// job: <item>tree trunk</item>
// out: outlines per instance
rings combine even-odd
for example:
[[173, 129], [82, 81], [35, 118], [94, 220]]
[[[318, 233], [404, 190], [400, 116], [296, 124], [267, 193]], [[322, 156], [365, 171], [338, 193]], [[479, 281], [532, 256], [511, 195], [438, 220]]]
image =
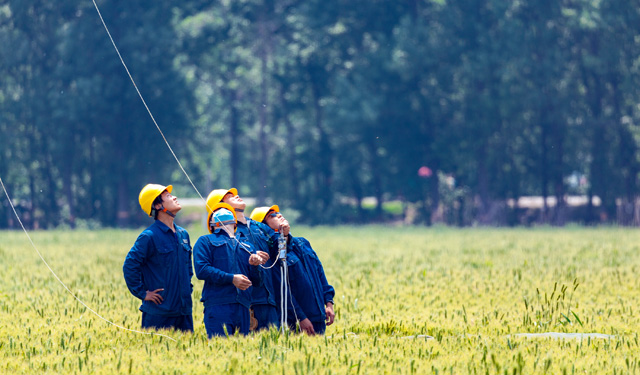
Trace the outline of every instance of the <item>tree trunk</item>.
[[75, 142], [71, 142], [68, 146], [66, 156], [68, 156], [68, 160], [64, 164], [62, 167], [63, 190], [67, 201], [69, 211], [69, 215], [68, 222], [71, 228], [75, 228], [75, 210], [73, 193], [72, 178], [73, 167], [74, 153], [74, 148]]
[[127, 203], [130, 199], [127, 188], [127, 174], [124, 165], [124, 158], [122, 150], [117, 150], [116, 153], [117, 166], [120, 166], [121, 171], [118, 175], [118, 179], [116, 183], [117, 208], [116, 211], [116, 225], [121, 228], [126, 227], [129, 222], [129, 212]]
[[[553, 127], [554, 133], [555, 157], [555, 161], [553, 169], [554, 191], [556, 199], [556, 204], [553, 224], [559, 226], [564, 226], [566, 222], [566, 212], [565, 189], [563, 178], [563, 170], [564, 162], [563, 164], [564, 152], [564, 124], [557, 124], [557, 126]], [[551, 105], [547, 105], [549, 109], [548, 113], [552, 111]]]
[[230, 165], [230, 179], [231, 187], [238, 187], [238, 173], [240, 166], [240, 161], [239, 142], [240, 138], [239, 119], [239, 115], [237, 107], [237, 91], [228, 93], [227, 97], [229, 98], [230, 114], [229, 122], [230, 130], [230, 153], [229, 157]]
[[89, 191], [90, 207], [88, 211], [90, 217], [95, 218], [97, 212], [96, 207], [99, 194], [97, 190], [96, 178], [95, 173], [96, 160], [95, 151], [95, 143], [97, 142], [95, 137], [91, 137], [89, 145], [89, 166], [88, 170], [89, 180]]
[[280, 93], [280, 102], [281, 108], [285, 109], [283, 116], [286, 132], [286, 138], [287, 142], [286, 147], [289, 153], [287, 159], [288, 170], [286, 175], [289, 181], [288, 185], [290, 194], [289, 198], [295, 205], [300, 204], [300, 187], [296, 162], [297, 157], [295, 151], [295, 143], [296, 139], [295, 134], [295, 129], [288, 116], [287, 111], [286, 99], [285, 98], [284, 90], [281, 86]]
[[53, 175], [54, 169], [52, 161], [52, 156], [49, 149], [47, 136], [42, 142], [43, 156], [45, 167], [42, 172], [44, 174], [47, 185], [45, 202], [43, 205], [45, 211], [44, 218], [45, 223], [44, 224], [47, 228], [51, 228], [59, 223], [60, 214], [60, 210], [58, 206], [58, 193], [54, 177]]
[[317, 160], [319, 164], [317, 170], [317, 183], [316, 187], [317, 195], [320, 199], [321, 209], [325, 210], [330, 207], [333, 198], [332, 185], [332, 151], [329, 139], [323, 126], [323, 110], [320, 103], [321, 97], [320, 88], [316, 78], [312, 72], [311, 77], [311, 84], [313, 95], [313, 104], [315, 112], [315, 127], [319, 136], [317, 154]]
[[[263, 13], [259, 21], [259, 26], [260, 35], [263, 39], [259, 51], [261, 63], [261, 74], [259, 112], [259, 150], [260, 154], [259, 167], [258, 195], [257, 200], [259, 205], [265, 205], [268, 186], [268, 141], [267, 137], [268, 115], [268, 83], [267, 78], [269, 74], [268, 67], [268, 62], [270, 55], [269, 47], [270, 41], [270, 35], [265, 14]], [[268, 1], [265, 5], [267, 9], [265, 13], [272, 14], [272, 8]], [[279, 171], [275, 173], [283, 173]]]
[[546, 223], [548, 219], [548, 209], [549, 211], [547, 200], [548, 194], [549, 196], [548, 189], [549, 178], [548, 175], [548, 158], [547, 135], [547, 125], [544, 119], [541, 122], [541, 132], [540, 139], [541, 153], [540, 166], [541, 190], [543, 202], [543, 206], [540, 220], [542, 223]]
[[[593, 129], [591, 143], [591, 151], [592, 159], [590, 165], [591, 176], [590, 181], [593, 190], [592, 195], [599, 195], [602, 206], [606, 207], [606, 177], [605, 170], [606, 166], [605, 153], [605, 131], [602, 117], [601, 96], [601, 86], [600, 81], [595, 75], [593, 76], [594, 84], [591, 91], [591, 96], [590, 105], [593, 116]], [[590, 220], [601, 220], [604, 218], [594, 215]]]
[[377, 152], [376, 140], [375, 137], [368, 137], [367, 145], [369, 150], [370, 158], [370, 166], [372, 173], [372, 177], [373, 183], [374, 193], [376, 200], [375, 216], [377, 220], [383, 220], [383, 192], [382, 181], [381, 164]]
[[439, 167], [436, 161], [432, 162], [432, 167], [433, 173], [430, 179], [430, 187], [431, 205], [430, 209], [431, 213], [430, 223], [433, 224], [438, 221], [439, 205], [440, 196], [439, 193]]
[[[478, 151], [477, 156], [478, 170], [477, 168], [478, 191], [480, 202], [479, 218], [481, 223], [485, 224], [489, 224], [489, 219], [487, 216], [489, 212], [489, 188], [488, 184], [489, 178], [487, 167], [487, 148], [486, 139], [484, 139]], [[436, 176], [436, 172], [434, 170], [434, 176]]]
[[40, 229], [35, 215], [36, 209], [36, 195], [35, 190], [36, 190], [34, 173], [31, 169], [29, 172], [29, 181], [30, 199], [31, 201], [28, 207], [28, 212], [29, 214], [27, 218], [23, 218], [24, 225], [33, 229]]
[[[259, 125], [259, 147], [260, 151], [259, 170], [259, 187], [257, 199], [259, 205], [264, 205], [266, 200], [266, 192], [268, 188], [268, 178], [267, 174], [268, 170], [268, 142], [266, 134], [267, 124], [267, 116], [268, 86], [266, 77], [268, 73], [267, 62], [267, 54], [266, 47], [263, 47], [261, 53], [261, 65], [262, 77], [260, 90]], [[276, 173], [282, 173], [282, 171], [276, 171]]]
[[622, 225], [633, 225], [636, 220], [635, 210], [636, 200], [636, 178], [638, 171], [638, 167], [635, 158], [637, 150], [633, 135], [629, 129], [627, 124], [622, 121], [623, 113], [622, 109], [623, 103], [619, 88], [619, 77], [617, 73], [613, 73], [608, 82], [611, 82], [613, 97], [613, 115], [618, 133], [620, 145], [618, 149], [621, 168], [622, 179], [623, 177], [625, 199], [623, 199], [622, 206], [632, 208], [629, 210], [623, 209]]

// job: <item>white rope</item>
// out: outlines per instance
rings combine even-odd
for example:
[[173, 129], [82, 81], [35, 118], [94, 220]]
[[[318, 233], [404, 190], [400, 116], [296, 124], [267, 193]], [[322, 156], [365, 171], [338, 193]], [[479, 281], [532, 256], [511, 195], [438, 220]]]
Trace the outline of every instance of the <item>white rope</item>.
[[293, 304], [293, 297], [291, 293], [291, 289], [290, 282], [288, 274], [288, 269], [287, 267], [286, 276], [286, 288], [288, 289], [288, 293], [287, 298], [291, 297], [291, 301], [288, 302], [290, 302], [292, 307], [292, 311], [294, 312], [295, 319], [299, 324], [299, 319], [296, 312], [295, 307]]
[[[212, 216], [213, 225], [216, 221], [220, 223], [225, 232], [229, 235], [230, 238], [235, 240], [242, 249], [251, 255], [255, 255], [250, 250], [250, 246], [240, 241], [232, 230], [224, 223], [219, 219]], [[268, 270], [275, 266], [278, 260], [281, 259], [281, 253], [278, 251], [278, 255], [271, 266], [267, 267], [261, 264], [259, 266], [264, 269]], [[211, 223], [207, 224], [211, 226]]]
[[286, 239], [281, 232], [278, 241], [278, 258], [284, 259], [281, 263], [281, 287], [281, 302], [280, 300], [281, 308], [281, 325], [283, 334], [288, 324], [287, 308], [288, 310], [287, 296], [288, 292], [287, 288], [288, 284], [288, 265], [286, 261]]
[[[198, 195], [204, 202], [208, 209], [211, 210], [206, 201], [197, 188], [180, 162], [177, 156], [174, 152], [152, 114], [136, 84], [122, 56], [121, 55], [101, 14], [98, 6], [95, 0], [92, 0], [99, 17], [119, 58], [136, 91], [153, 122], [163, 139], [166, 145], [175, 159], [183, 173], [187, 178], [191, 185]], [[230, 235], [230, 237], [234, 238], [243, 249], [249, 253], [252, 254], [250, 250], [235, 237]], [[275, 265], [278, 259], [276, 259], [270, 267], [259, 266], [265, 269], [270, 269]]]
[[293, 303], [293, 296], [292, 296], [288, 270], [288, 265], [286, 261], [287, 241], [285, 236], [281, 235], [278, 240], [279, 242], [279, 247], [278, 258], [282, 259], [281, 266], [281, 326], [284, 332], [285, 326], [288, 330], [288, 305], [291, 304], [292, 310], [294, 312], [295, 320], [299, 325], [300, 321]]
[[175, 342], [178, 342], [176, 340], [166, 335], [160, 333], [139, 331], [127, 328], [117, 324], [105, 318], [91, 308], [74, 294], [58, 276], [49, 265], [35, 245], [23, 224], [16, 210], [4, 185], [0, 177], [0, 184], [15, 215], [19, 223], [32, 246], [40, 258], [49, 270], [58, 281], [75, 299], [96, 316], [106, 322], [116, 327], [128, 331], [148, 335], [155, 335], [164, 337]]
[[115, 50], [123, 66], [142, 102], [153, 122], [163, 139], [179, 166], [182, 171], [187, 178], [193, 188], [206, 205], [206, 201], [194, 184], [177, 157], [167, 140], [164, 134], [157, 123], [150, 110], [147, 104], [137, 86], [115, 43], [103, 18], [97, 5], [95, 0], [92, 0], [99, 17], [104, 27]]
[[[200, 193], [183, 167], [167, 140], [152, 114], [134, 80], [116, 45], [95, 1], [96, 0], [92, 0], [101, 21], [117, 54], [143, 104], [157, 129], [160, 133], [165, 143], [174, 157], [180, 168], [200, 198], [204, 201], [206, 206], [211, 209], [204, 198]], [[284, 277], [281, 285], [284, 285], [285, 292], [284, 297], [284, 312], [285, 324], [286, 322], [287, 291], [290, 293], [288, 286], [288, 274], [286, 264], [284, 262]], [[249, 254], [253, 254], [247, 247], [232, 234], [224, 223], [221, 223], [231, 238], [235, 239], [242, 249], [248, 252]], [[281, 259], [280, 251], [277, 258], [276, 258], [271, 266], [267, 267], [260, 265], [263, 269], [270, 269], [275, 266], [278, 260]]]
[[281, 313], [280, 317], [282, 334], [283, 332], [284, 334], [287, 324], [286, 314], [287, 314], [286, 310], [287, 306], [284, 303], [284, 284], [285, 286], [284, 279], [285, 267], [283, 263], [280, 268], [281, 283], [280, 284], [280, 307]]
[[[284, 279], [281, 284], [284, 284], [284, 300], [283, 304], [284, 306], [283, 313], [284, 311], [283, 323], [285, 327], [288, 327], [288, 314], [289, 294], [291, 293], [289, 284], [289, 280], [288, 265], [285, 260], [282, 265], [282, 267], [284, 270]], [[295, 309], [292, 303], [292, 309], [296, 314]], [[298, 321], [297, 316], [296, 317], [296, 321]]]

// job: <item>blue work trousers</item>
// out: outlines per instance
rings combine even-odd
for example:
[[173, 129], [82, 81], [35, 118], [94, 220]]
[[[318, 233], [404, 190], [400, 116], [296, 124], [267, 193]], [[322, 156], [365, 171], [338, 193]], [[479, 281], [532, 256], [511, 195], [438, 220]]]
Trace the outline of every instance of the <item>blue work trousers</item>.
[[[314, 322], [312, 320], [311, 324], [312, 323], [314, 330], [317, 335], [321, 335], [325, 333], [326, 329], [326, 321]], [[296, 332], [300, 332], [296, 330], [298, 329], [298, 328], [296, 324], [291, 322], [289, 323], [289, 327], [292, 331]]]
[[150, 314], [142, 311], [142, 328], [171, 329], [180, 330], [186, 332], [194, 332], [193, 323], [193, 319], [191, 315], [171, 316], [166, 316]]
[[258, 305], [253, 305], [252, 308], [254, 313], [254, 317], [258, 323], [256, 330], [267, 329], [267, 330], [272, 326], [279, 328], [279, 317], [276, 309], [274, 306], [267, 304], [260, 304]]
[[235, 303], [233, 304], [226, 304], [209, 306], [204, 308], [204, 322], [208, 337], [219, 336], [225, 337], [228, 335], [232, 335], [237, 331], [243, 335], [248, 335], [250, 327], [250, 313], [249, 309], [241, 304]]
[[326, 325], [325, 321], [322, 321], [318, 322], [312, 322], [314, 329], [315, 333], [319, 335], [321, 335], [325, 333], [326, 329]]

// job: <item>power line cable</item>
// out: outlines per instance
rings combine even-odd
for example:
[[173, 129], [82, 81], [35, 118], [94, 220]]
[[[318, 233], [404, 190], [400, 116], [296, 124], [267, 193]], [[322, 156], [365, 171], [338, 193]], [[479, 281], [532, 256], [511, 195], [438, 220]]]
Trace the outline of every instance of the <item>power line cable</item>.
[[42, 261], [57, 280], [78, 302], [99, 318], [108, 323], [118, 328], [131, 332], [149, 335], [155, 335], [164, 337], [175, 342], [178, 342], [176, 340], [166, 335], [154, 332], [146, 332], [130, 329], [117, 324], [105, 318], [90, 307], [70, 290], [67, 286], [58, 276], [50, 266], [35, 245], [23, 224], [14, 206], [1, 178], [0, 179], [0, 184], [15, 215], [19, 223], [32, 246]]
[[102, 16], [98, 6], [95, 0], [92, 0], [99, 17], [118, 56], [137, 93], [153, 122], [176, 161], [193, 188], [206, 205], [206, 201], [197, 188], [180, 162], [161, 129], [157, 123], [132, 76], [113, 38]]

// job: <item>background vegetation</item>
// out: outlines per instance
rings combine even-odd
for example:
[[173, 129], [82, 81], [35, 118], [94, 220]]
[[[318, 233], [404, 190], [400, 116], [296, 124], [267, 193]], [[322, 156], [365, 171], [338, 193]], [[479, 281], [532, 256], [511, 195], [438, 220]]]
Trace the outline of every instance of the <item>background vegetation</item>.
[[[93, 315], [70, 296], [43, 265], [22, 232], [2, 232], [0, 247], [0, 372], [16, 374], [51, 373], [80, 373], [103, 374], [126, 373], [185, 374], [213, 373], [336, 374], [396, 373], [400, 374], [455, 373], [561, 374], [633, 373], [640, 371], [638, 331], [640, 232], [629, 229], [462, 229], [370, 226], [335, 228], [294, 228], [294, 234], [309, 238], [324, 265], [328, 280], [336, 289], [336, 323], [328, 328], [326, 337], [280, 336], [271, 331], [239, 338], [207, 340], [200, 297], [203, 282], [194, 279], [194, 334], [163, 332], [178, 341], [127, 332], [114, 328]], [[106, 318], [135, 330], [140, 324], [139, 300], [128, 293], [121, 272], [122, 262], [138, 232], [133, 230], [61, 231], [33, 231], [32, 238], [46, 259], [72, 291]], [[563, 339], [521, 337], [517, 334], [546, 332], [600, 334], [604, 335]], [[190, 229], [193, 240], [204, 232], [199, 226]]]
[[[274, 201], [299, 213], [300, 220], [311, 224], [397, 220], [426, 223], [441, 222], [458, 225], [593, 222], [640, 223], [640, 212], [635, 203], [638, 193], [638, 156], [640, 9], [633, 1], [591, 0], [460, 0], [347, 0], [98, 1], [102, 14], [155, 118], [203, 196], [213, 188], [234, 186], [261, 203]], [[91, 1], [0, 0], [0, 173], [28, 227], [140, 225], [144, 219], [135, 201], [142, 186], [149, 182], [174, 183], [179, 197], [196, 196], [169, 153], [130, 82], [102, 26]], [[535, 213], [508, 202], [526, 196], [556, 197], [558, 204], [543, 203]], [[5, 200], [0, 205], [0, 227], [17, 227]], [[587, 204], [574, 210], [566, 203], [569, 195], [585, 196]], [[389, 200], [401, 207], [396, 216], [382, 208]]]

